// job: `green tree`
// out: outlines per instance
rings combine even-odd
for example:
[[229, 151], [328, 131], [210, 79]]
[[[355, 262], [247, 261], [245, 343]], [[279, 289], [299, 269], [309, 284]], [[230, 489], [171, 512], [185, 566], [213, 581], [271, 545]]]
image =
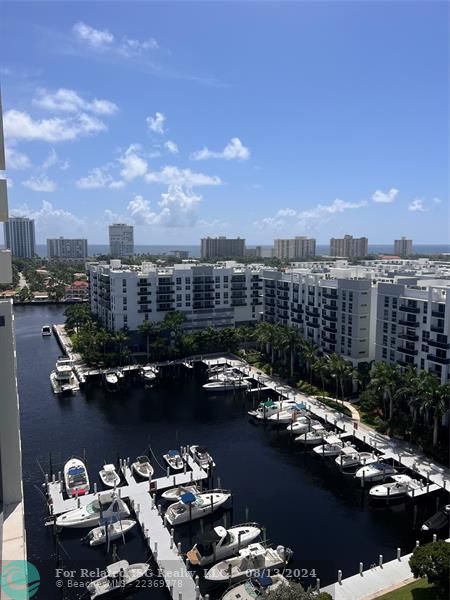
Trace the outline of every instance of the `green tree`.
[[292, 581], [287, 585], [282, 585], [268, 591], [264, 596], [265, 600], [332, 600], [331, 595], [325, 592], [320, 592], [315, 589], [304, 589], [302, 585], [296, 582]]
[[382, 362], [374, 363], [371, 373], [371, 379], [368, 388], [376, 392], [383, 402], [383, 411], [384, 417], [390, 420], [392, 419], [394, 411], [395, 390], [397, 389], [400, 379], [401, 372], [397, 365], [392, 365]]
[[412, 572], [415, 578], [427, 577], [428, 582], [435, 585], [437, 597], [448, 599], [449, 595], [450, 569], [450, 544], [442, 540], [429, 543], [415, 548], [412, 555], [409, 560], [409, 564]]
[[156, 335], [160, 331], [159, 325], [155, 323], [148, 320], [145, 320], [138, 328], [140, 332], [145, 336], [146, 340], [146, 346], [147, 362], [150, 358], [150, 338]]
[[419, 392], [421, 400], [421, 410], [427, 414], [431, 414], [433, 419], [433, 446], [437, 446], [439, 431], [439, 422], [443, 415], [449, 410], [450, 384], [439, 385], [438, 381], [431, 373], [423, 373], [419, 382]]
[[305, 366], [306, 372], [309, 378], [309, 382], [312, 383], [312, 375], [313, 373], [312, 366], [317, 357], [318, 353], [318, 347], [313, 341], [309, 340], [303, 340], [301, 346], [301, 354], [302, 360]]
[[317, 375], [320, 379], [321, 383], [322, 393], [326, 392], [325, 391], [325, 383], [328, 377], [330, 372], [329, 367], [329, 363], [327, 357], [317, 357], [312, 365], [312, 369], [313, 373]]

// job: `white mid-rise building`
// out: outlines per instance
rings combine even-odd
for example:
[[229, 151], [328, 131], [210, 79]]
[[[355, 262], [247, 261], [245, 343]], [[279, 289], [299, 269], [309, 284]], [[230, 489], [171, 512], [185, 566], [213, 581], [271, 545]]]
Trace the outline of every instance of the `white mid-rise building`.
[[373, 360], [374, 348], [373, 305], [376, 301], [376, 290], [369, 279], [330, 279], [321, 274], [314, 274], [295, 269], [286, 272], [272, 271], [262, 271], [263, 283], [264, 321], [298, 327], [305, 338], [313, 342], [326, 353], [339, 353], [355, 365]]
[[443, 384], [450, 381], [450, 280], [411, 278], [399, 277], [395, 283], [378, 283], [378, 295], [376, 329], [376, 360], [413, 368], [419, 371], [425, 370], [435, 374]]
[[401, 239], [394, 241], [394, 254], [404, 258], [413, 254], [413, 244], [412, 240], [406, 239], [405, 237], [401, 237]]
[[283, 260], [295, 260], [303, 258], [314, 257], [316, 254], [316, 240], [313, 238], [308, 238], [304, 236], [298, 236], [291, 239], [274, 239], [273, 256], [276, 258]]
[[47, 257], [50, 259], [56, 259], [65, 261], [80, 260], [86, 259], [88, 255], [88, 250], [87, 239], [81, 239], [58, 237], [60, 238], [55, 238], [47, 239]]
[[109, 226], [109, 235], [110, 255], [114, 258], [121, 258], [134, 256], [134, 230], [133, 226], [125, 224], [113, 224]]
[[34, 220], [24, 217], [10, 217], [4, 224], [4, 238], [7, 249], [11, 250], [12, 256], [22, 258], [32, 258], [35, 254], [35, 225]]
[[368, 254], [368, 240], [366, 237], [356, 238], [350, 235], [345, 235], [344, 238], [330, 238], [330, 256], [355, 258], [367, 256]]
[[231, 262], [214, 265], [198, 265], [187, 263], [161, 269], [150, 263], [145, 263], [140, 267], [122, 265], [120, 260], [112, 260], [110, 264], [96, 263], [88, 264], [91, 310], [109, 330], [118, 330], [125, 328], [135, 331], [146, 320], [160, 323], [168, 312], [175, 310], [184, 314], [185, 320], [184, 329], [189, 330], [205, 328], [209, 326], [218, 327], [238, 325], [243, 323], [256, 322], [259, 318], [262, 288], [258, 267], [244, 266]]
[[[0, 566], [12, 560], [26, 561], [26, 542], [24, 520], [22, 474], [19, 405], [16, 369], [16, 355], [13, 306], [11, 300], [0, 299]], [[0, 284], [8, 284], [12, 282], [11, 263], [11, 254], [9, 250], [0, 250]], [[8, 218], [8, 204], [6, 180], [3, 176], [0, 180], [0, 221], [5, 222]], [[0, 172], [5, 170], [5, 160], [1, 101], [0, 97]]]

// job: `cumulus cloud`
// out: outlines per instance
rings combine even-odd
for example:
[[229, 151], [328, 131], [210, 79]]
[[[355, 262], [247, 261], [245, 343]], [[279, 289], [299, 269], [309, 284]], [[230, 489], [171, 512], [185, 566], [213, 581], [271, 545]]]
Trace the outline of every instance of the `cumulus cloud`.
[[125, 182], [113, 178], [106, 167], [97, 167], [89, 171], [88, 175], [77, 180], [75, 184], [78, 188], [83, 190], [108, 188], [113, 189], [119, 189], [124, 188]]
[[191, 160], [204, 160], [214, 158], [229, 160], [247, 160], [250, 156], [250, 152], [249, 148], [243, 145], [239, 138], [235, 137], [234, 136], [221, 152], [212, 151], [205, 147], [201, 150], [195, 152], [191, 154]]
[[166, 193], [161, 194], [161, 200], [157, 203], [157, 207], [152, 208], [150, 202], [140, 195], [136, 195], [129, 203], [127, 209], [133, 221], [136, 225], [157, 225], [167, 227], [187, 227], [195, 225], [198, 220], [198, 207], [201, 201], [201, 196], [194, 193], [189, 189], [181, 185], [170, 185]]
[[47, 156], [44, 160], [41, 166], [41, 170], [45, 171], [55, 166], [59, 168], [64, 171], [68, 169], [70, 165], [69, 161], [66, 159], [60, 159], [56, 151], [52, 148]]
[[380, 190], [376, 190], [372, 196], [372, 200], [376, 203], [392, 203], [398, 195], [398, 189], [394, 188], [390, 188], [386, 193]]
[[12, 147], [6, 146], [5, 150], [6, 156], [6, 165], [8, 169], [17, 170], [22, 170], [30, 168], [32, 165], [30, 158], [25, 154], [19, 151]]
[[91, 46], [97, 49], [104, 49], [111, 46], [114, 41], [114, 35], [107, 30], [100, 30], [95, 28], [80, 21], [73, 26], [73, 31], [75, 35], [79, 40], [87, 43]]
[[189, 169], [180, 169], [175, 166], [165, 166], [160, 171], [154, 172], [150, 172], [145, 175], [145, 180], [150, 183], [160, 183], [170, 185], [185, 185], [189, 187], [204, 186], [209, 186], [220, 185], [222, 182], [218, 176], [210, 176], [206, 174], [193, 172]]
[[156, 39], [152, 38], [144, 41], [141, 41], [124, 36], [118, 48], [118, 52], [122, 55], [128, 58], [135, 56], [140, 56], [149, 50], [159, 49], [159, 45]]
[[52, 111], [61, 112], [75, 113], [84, 111], [93, 113], [99, 115], [114, 115], [118, 110], [117, 105], [109, 100], [95, 98], [91, 101], [85, 100], [74, 90], [64, 88], [60, 88], [53, 93], [48, 91], [44, 88], [39, 88], [37, 92], [36, 96], [33, 100], [33, 104], [43, 109]]
[[33, 210], [26, 205], [9, 211], [12, 216], [25, 216], [35, 220], [37, 226], [42, 236], [53, 237], [51, 236], [69, 235], [73, 237], [75, 232], [82, 234], [85, 230], [86, 226], [86, 222], [67, 210], [52, 207], [54, 206], [49, 201], [43, 201], [41, 209]]
[[34, 120], [28, 113], [15, 110], [8, 110], [4, 115], [4, 128], [6, 138], [13, 140], [26, 140], [28, 141], [37, 140], [55, 143], [63, 141], [71, 141], [106, 130], [106, 125], [96, 117], [82, 113], [72, 117], [66, 118], [57, 117], [46, 119]]
[[145, 119], [149, 128], [152, 131], [159, 134], [164, 134], [164, 126], [166, 118], [164, 114], [160, 112], [156, 112], [154, 116], [150, 116]]
[[122, 165], [122, 169], [120, 173], [121, 177], [127, 181], [130, 181], [138, 177], [144, 176], [147, 171], [147, 161], [139, 155], [140, 147], [138, 144], [131, 144], [122, 156], [118, 159], [120, 164]]
[[358, 202], [348, 202], [340, 199], [336, 199], [330, 204], [326, 205], [318, 204], [315, 208], [300, 211], [290, 208], [281, 209], [272, 217], [266, 217], [254, 223], [259, 229], [272, 228], [276, 229], [295, 226], [307, 229], [327, 220], [331, 217], [349, 210], [358, 209], [368, 205], [366, 201]]
[[40, 192], [44, 192], [48, 193], [56, 190], [56, 183], [47, 176], [45, 175], [39, 175], [35, 177], [31, 177], [27, 180], [23, 181], [22, 184], [29, 189], [33, 191]]
[[438, 205], [442, 203], [442, 200], [438, 197], [434, 197], [433, 200], [434, 203]]
[[178, 154], [179, 151], [178, 146], [175, 142], [169, 140], [167, 141], [166, 141], [164, 145], [167, 150], [172, 154]]
[[414, 212], [426, 212], [427, 209], [425, 208], [423, 199], [419, 198], [416, 198], [409, 204], [408, 209], [409, 211]]

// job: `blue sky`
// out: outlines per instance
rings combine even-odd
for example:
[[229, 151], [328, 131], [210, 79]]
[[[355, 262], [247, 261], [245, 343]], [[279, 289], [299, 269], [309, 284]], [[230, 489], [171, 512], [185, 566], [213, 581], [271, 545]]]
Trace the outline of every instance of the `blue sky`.
[[448, 4], [443, 2], [358, 2], [339, 2], [63, 3], [2, 3], [0, 63], [8, 169], [10, 206], [14, 214], [29, 214], [36, 219], [38, 242], [55, 235], [87, 236], [91, 243], [105, 243], [108, 222], [125, 221], [135, 225], [135, 242], [143, 244], [190, 244], [205, 235], [241, 235], [250, 243], [271, 243], [274, 238], [308, 234], [323, 242], [346, 233], [368, 236], [371, 243], [389, 243], [403, 234], [422, 244], [448, 241]]

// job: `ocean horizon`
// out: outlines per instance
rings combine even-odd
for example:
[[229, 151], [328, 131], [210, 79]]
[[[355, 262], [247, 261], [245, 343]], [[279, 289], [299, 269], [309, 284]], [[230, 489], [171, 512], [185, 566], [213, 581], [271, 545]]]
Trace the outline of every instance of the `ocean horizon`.
[[[188, 251], [191, 258], [200, 258], [200, 245], [151, 245], [135, 244], [135, 254], [151, 254], [156, 255], [169, 254], [174, 251], [183, 250]], [[414, 254], [427, 254], [429, 255], [450, 253], [450, 244], [415, 244], [413, 247]], [[369, 253], [374, 254], [394, 254], [394, 247], [390, 244], [369, 244]], [[109, 253], [109, 244], [88, 244], [89, 256], [93, 257]], [[329, 252], [329, 244], [317, 244], [317, 256], [326, 256]], [[44, 259], [47, 255], [46, 244], [36, 244], [36, 253]], [[267, 252], [273, 247], [269, 245], [260, 245]], [[248, 245], [247, 248], [251, 249], [256, 247], [256, 245]]]

